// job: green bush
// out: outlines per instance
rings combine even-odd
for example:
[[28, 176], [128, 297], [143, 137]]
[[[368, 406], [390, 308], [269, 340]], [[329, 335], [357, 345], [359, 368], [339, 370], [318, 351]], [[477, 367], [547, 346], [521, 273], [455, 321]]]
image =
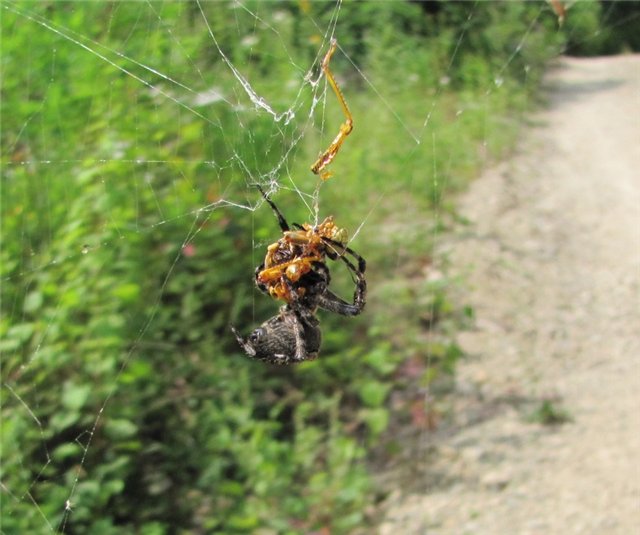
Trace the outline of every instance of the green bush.
[[572, 55], [583, 56], [590, 56], [604, 53], [604, 47], [608, 37], [608, 29], [602, 28], [600, 24], [601, 12], [601, 4], [596, 0], [583, 0], [572, 5], [566, 16], [565, 26], [564, 30], [567, 35], [567, 52]]
[[568, 5], [563, 32], [566, 37], [566, 50], [568, 54], [578, 56], [589, 56], [613, 54], [630, 51], [636, 52], [640, 51], [640, 34], [637, 29], [640, 21], [640, 2], [607, 2], [595, 0], [582, 0]]
[[[451, 219], [450, 193], [462, 187], [482, 163], [507, 151], [518, 125], [510, 116], [527, 108], [548, 59], [558, 50], [559, 38], [545, 4], [441, 4], [433, 13], [414, 3], [274, 4], [201, 2], [204, 18], [196, 3], [31, 3], [3, 4], [2, 252], [2, 414], [3, 526], [4, 532], [127, 533], [300, 533], [323, 529], [346, 534], [366, 521], [364, 511], [373, 498], [365, 460], [392, 418], [389, 402], [398, 365], [412, 357], [431, 365], [424, 382], [452, 373], [460, 353], [451, 336], [462, 314], [448, 298], [449, 278], [425, 279], [425, 267], [434, 264], [433, 244]], [[332, 63], [352, 109], [356, 127], [333, 165], [336, 176], [324, 184], [319, 195], [321, 213], [334, 213], [340, 225], [358, 233], [352, 245], [368, 259], [369, 303], [365, 315], [347, 320], [322, 314], [324, 343], [320, 360], [293, 368], [274, 368], [244, 358], [228, 328], [231, 323], [244, 333], [277, 312], [278, 305], [253, 289], [253, 270], [280, 231], [268, 207], [248, 211], [260, 198], [251, 183], [276, 181], [282, 188], [274, 197], [290, 221], [309, 221], [313, 214], [301, 201], [317, 187], [308, 167], [344, 120], [332, 94], [312, 111], [312, 93], [303, 80], [309, 65], [323, 55], [321, 37], [337, 14], [336, 36], [360, 73], [338, 53]], [[225, 62], [222, 54], [250, 78], [254, 101]], [[336, 291], [348, 296], [354, 284], [336, 267]], [[276, 113], [294, 112], [277, 118], [261, 106], [266, 101]], [[438, 328], [430, 346], [424, 333]]]

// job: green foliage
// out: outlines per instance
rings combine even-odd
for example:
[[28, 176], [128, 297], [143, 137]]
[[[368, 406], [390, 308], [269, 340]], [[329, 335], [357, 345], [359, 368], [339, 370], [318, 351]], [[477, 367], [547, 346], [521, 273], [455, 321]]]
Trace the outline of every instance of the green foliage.
[[568, 411], [560, 406], [552, 400], [547, 399], [542, 401], [528, 416], [528, 420], [533, 423], [537, 423], [549, 426], [562, 424], [572, 422], [573, 419]]
[[[487, 159], [501, 156], [511, 146], [519, 113], [527, 108], [547, 60], [558, 50], [559, 37], [543, 4], [444, 3], [432, 14], [416, 3], [325, 3], [201, 2], [204, 18], [196, 3], [25, 2], [2, 5], [2, 317], [0, 321], [3, 487], [11, 493], [3, 501], [3, 529], [8, 533], [56, 532], [100, 534], [257, 533], [349, 532], [364, 523], [370, 489], [364, 459], [393, 416], [389, 402], [398, 365], [413, 357], [425, 363], [424, 386], [453, 373], [460, 351], [452, 339], [456, 327], [470, 312], [459, 311], [449, 298], [450, 278], [434, 269], [433, 242], [451, 218], [450, 192], [462, 187]], [[322, 358], [295, 368], [273, 368], [243, 358], [228, 328], [231, 322], [244, 332], [276, 312], [278, 305], [253, 290], [252, 272], [279, 231], [269, 209], [250, 212], [224, 205], [223, 199], [245, 204], [259, 198], [248, 184], [269, 179], [314, 190], [308, 166], [335, 134], [342, 118], [331, 94], [309, 123], [311, 96], [303, 80], [309, 66], [321, 56], [321, 32], [337, 13], [336, 36], [364, 76], [359, 76], [340, 53], [332, 62], [352, 109], [356, 127], [333, 166], [336, 174], [320, 191], [320, 210], [334, 213], [343, 227], [354, 230], [366, 220], [353, 244], [368, 259], [369, 303], [364, 316], [347, 320], [324, 314]], [[296, 111], [295, 121], [278, 120], [251, 102], [216, 47], [250, 79], [252, 89], [275, 109]], [[311, 218], [297, 195], [282, 189], [276, 200], [292, 221]], [[348, 296], [353, 283], [336, 267], [337, 293]]]
[[640, 51], [640, 33], [637, 28], [640, 21], [640, 3], [636, 1], [613, 1], [581, 0], [568, 4], [563, 31], [566, 38], [566, 46], [568, 54], [579, 56], [590, 56], [612, 54], [630, 51], [636, 52]]
[[601, 11], [601, 3], [596, 0], [583, 0], [572, 5], [566, 16], [566, 27], [564, 31], [568, 34], [567, 50], [571, 55], [586, 56], [597, 55], [602, 52], [605, 43], [608, 37], [608, 30], [601, 27], [600, 23]]
[[629, 51], [640, 52], [640, 33], [637, 29], [640, 22], [640, 3], [636, 1], [630, 2], [617, 1], [605, 3], [604, 2], [600, 22], [601, 26], [606, 29], [608, 37], [604, 53], [611, 54], [623, 53]]

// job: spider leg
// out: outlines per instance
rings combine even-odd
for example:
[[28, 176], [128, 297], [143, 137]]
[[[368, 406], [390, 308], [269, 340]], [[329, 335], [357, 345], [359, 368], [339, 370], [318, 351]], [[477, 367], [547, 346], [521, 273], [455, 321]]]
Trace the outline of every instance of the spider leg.
[[[314, 310], [307, 308], [300, 304], [300, 300], [291, 282], [286, 277], [284, 281], [293, 297], [292, 301], [287, 305], [293, 313], [293, 316], [287, 315], [287, 320], [291, 322], [294, 330], [295, 346], [295, 353], [293, 360], [296, 362], [315, 359], [317, 356], [317, 351], [313, 352], [308, 352], [307, 344], [319, 346], [319, 340], [320, 334], [318, 321], [314, 314]], [[311, 341], [310, 336], [318, 337]]]
[[254, 274], [254, 281], [258, 289], [262, 292], [268, 294], [268, 289], [264, 283], [260, 282], [260, 281], [258, 277], [259, 273], [264, 270], [265, 266], [264, 262], [257, 267], [256, 268]]
[[317, 301], [318, 306], [328, 311], [347, 316], [355, 316], [361, 313], [366, 303], [366, 293], [367, 287], [366, 280], [362, 271], [357, 270], [353, 264], [342, 255], [341, 258], [356, 278], [356, 287], [353, 298], [353, 303], [349, 303], [335, 294], [327, 288], [323, 293], [318, 296]]
[[[349, 268], [354, 274], [359, 271], [362, 275], [366, 270], [366, 262], [364, 258], [352, 249], [337, 241], [324, 237], [322, 239], [328, 246], [329, 250], [327, 254], [333, 261], [339, 258], [343, 259]], [[345, 252], [353, 257], [358, 263], [358, 267], [356, 270], [355, 266], [344, 257]]]
[[363, 300], [359, 297], [354, 297], [354, 303], [352, 304], [347, 302], [329, 290], [327, 290], [318, 300], [318, 306], [325, 310], [344, 316], [354, 316], [358, 315], [362, 312], [364, 305]]
[[278, 220], [280, 228], [283, 232], [291, 230], [290, 229], [289, 225], [284, 217], [273, 201], [267, 195], [259, 184], [256, 184], [257, 189], [258, 188], [264, 199], [270, 206], [275, 214]]
[[[366, 267], [366, 261], [357, 253], [348, 247], [344, 246], [339, 243], [325, 237], [325, 242], [329, 243], [334, 247], [341, 247], [342, 253], [337, 257], [344, 263], [355, 278], [356, 288], [354, 292], [353, 303], [349, 303], [332, 292], [327, 288], [322, 294], [318, 296], [318, 306], [326, 310], [345, 316], [354, 316], [361, 313], [366, 303], [366, 294], [367, 286], [364, 274]], [[346, 252], [356, 259], [358, 263], [358, 268], [345, 255]]]
[[344, 256], [339, 257], [345, 263], [356, 279], [356, 288], [354, 292], [353, 303], [353, 315], [359, 314], [363, 309], [366, 303], [366, 297], [367, 285], [364, 273], [366, 269], [366, 263], [364, 259], [354, 251], [348, 248], [347, 251], [348, 252], [358, 259], [358, 269]]
[[295, 354], [293, 357], [293, 361], [302, 361], [306, 359], [306, 345], [304, 339], [304, 328], [301, 316], [295, 310], [290, 320], [293, 329], [295, 341]]
[[252, 357], [256, 357], [256, 352], [255, 348], [244, 339], [241, 335], [235, 328], [234, 326], [230, 326], [232, 332], [236, 338], [239, 344], [243, 349], [248, 356]]

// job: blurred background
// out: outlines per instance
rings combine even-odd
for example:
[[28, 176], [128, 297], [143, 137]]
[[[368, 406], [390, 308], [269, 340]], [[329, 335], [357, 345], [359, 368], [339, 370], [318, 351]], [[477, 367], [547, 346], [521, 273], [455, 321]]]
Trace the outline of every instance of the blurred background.
[[[481, 170], [510, 155], [530, 112], [544, 105], [541, 77], [558, 56], [615, 54], [640, 49], [639, 12], [637, 2], [238, 2], [0, 2], [2, 31], [2, 228], [1, 273], [2, 533], [136, 534], [237, 533], [351, 533], [376, 524], [379, 504], [390, 490], [373, 482], [376, 471], [402, 452], [403, 444], [392, 439], [399, 427], [433, 431], [447, 416], [442, 408], [462, 355], [455, 334], [474, 321], [474, 311], [456, 291], [447, 257], [436, 253], [442, 235], [467, 222], [457, 209], [456, 196]], [[352, 236], [351, 246], [368, 260], [369, 303], [361, 317], [343, 318], [320, 313], [324, 341], [319, 360], [281, 369], [245, 358], [228, 328], [231, 323], [245, 334], [277, 312], [278, 303], [255, 290], [252, 273], [280, 232], [271, 210], [261, 202], [255, 184], [266, 186], [289, 221], [312, 222], [331, 214]], [[339, 43], [331, 65], [353, 115], [355, 128], [331, 166], [334, 176], [322, 183], [308, 168], [337, 133], [343, 114], [319, 67], [332, 37]], [[354, 284], [337, 263], [332, 284], [341, 295], [349, 296]]]

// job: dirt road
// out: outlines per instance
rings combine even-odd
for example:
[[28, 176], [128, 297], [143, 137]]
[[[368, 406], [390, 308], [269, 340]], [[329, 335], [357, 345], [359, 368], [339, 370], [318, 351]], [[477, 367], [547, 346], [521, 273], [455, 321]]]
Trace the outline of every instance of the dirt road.
[[[410, 460], [414, 477], [423, 479], [423, 485], [406, 485], [420, 491], [398, 492], [390, 498], [380, 534], [497, 535], [640, 534], [640, 55], [590, 59], [563, 59], [548, 77], [550, 107], [538, 115], [513, 158], [476, 181], [461, 201], [461, 213], [473, 221], [471, 228], [448, 244], [455, 264], [468, 282], [466, 298], [476, 308], [476, 329], [462, 334], [460, 342], [469, 356], [460, 366], [456, 394], [459, 406], [448, 437], [425, 433]], [[533, 423], [526, 417], [546, 399], [551, 408], [566, 411], [572, 421], [554, 426]]]

